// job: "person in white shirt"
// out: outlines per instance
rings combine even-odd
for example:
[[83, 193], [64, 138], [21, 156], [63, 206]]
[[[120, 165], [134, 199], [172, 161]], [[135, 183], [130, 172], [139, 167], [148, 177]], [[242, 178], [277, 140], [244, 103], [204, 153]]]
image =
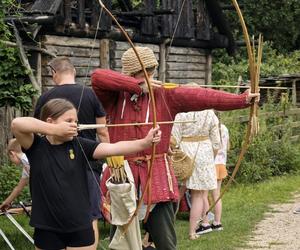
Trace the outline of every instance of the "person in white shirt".
[[6, 211], [11, 205], [15, 198], [17, 198], [24, 188], [28, 183], [29, 179], [30, 167], [28, 160], [25, 154], [22, 152], [21, 147], [17, 140], [14, 138], [9, 141], [8, 146], [8, 154], [11, 161], [12, 162], [17, 165], [22, 165], [23, 169], [22, 172], [21, 177], [18, 184], [17, 185], [6, 199], [1, 203], [0, 207], [0, 211]]
[[[213, 190], [212, 192], [214, 201], [216, 201], [220, 195], [220, 193], [222, 181], [228, 174], [226, 168], [227, 157], [227, 153], [229, 149], [229, 134], [228, 130], [225, 125], [220, 123], [219, 126], [221, 142], [221, 148], [219, 149], [215, 158], [215, 164], [217, 176], [217, 189]], [[221, 222], [222, 207], [222, 203], [221, 199], [220, 199], [215, 206], [215, 213], [214, 220], [212, 224], [212, 229], [218, 231], [223, 230], [223, 228]]]

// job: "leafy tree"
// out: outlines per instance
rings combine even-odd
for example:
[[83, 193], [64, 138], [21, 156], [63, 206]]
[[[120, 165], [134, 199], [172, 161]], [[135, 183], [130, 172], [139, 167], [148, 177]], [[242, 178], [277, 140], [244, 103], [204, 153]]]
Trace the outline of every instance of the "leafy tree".
[[[248, 66], [248, 59], [245, 48], [242, 48], [239, 52], [234, 58], [227, 55], [224, 50], [219, 50], [214, 52], [214, 59], [216, 59], [213, 65], [213, 79], [214, 83], [222, 85], [227, 84], [236, 85], [239, 76], [242, 76], [243, 79], [249, 79]], [[272, 44], [265, 41], [263, 49], [263, 55], [261, 69], [261, 77], [276, 76], [286, 74], [299, 73], [300, 65], [300, 49], [286, 54], [279, 53], [276, 49], [272, 48]]]
[[[300, 48], [300, 31], [299, 27], [300, 19], [300, 0], [285, 0], [287, 1], [275, 0], [271, 1], [267, 0], [262, 0], [258, 1], [252, 0], [239, 0], [238, 2], [242, 7], [242, 11], [249, 30], [249, 33], [257, 36], [261, 32], [263, 35], [265, 40], [273, 42], [273, 47], [281, 52], [289, 52]], [[235, 11], [227, 11], [226, 13], [231, 26], [238, 38], [242, 37], [239, 21]], [[232, 1], [222, 0], [223, 4], [228, 4]]]
[[32, 106], [32, 98], [36, 92], [33, 87], [28, 81], [26, 70], [25, 70], [20, 61], [17, 48], [9, 47], [3, 42], [8, 41], [13, 39], [11, 32], [8, 25], [4, 21], [5, 14], [7, 13], [12, 6], [15, 6], [15, 1], [11, 0], [3, 0], [0, 10], [0, 62], [1, 60], [0, 69], [0, 107], [3, 107], [7, 105], [26, 111], [31, 110]]

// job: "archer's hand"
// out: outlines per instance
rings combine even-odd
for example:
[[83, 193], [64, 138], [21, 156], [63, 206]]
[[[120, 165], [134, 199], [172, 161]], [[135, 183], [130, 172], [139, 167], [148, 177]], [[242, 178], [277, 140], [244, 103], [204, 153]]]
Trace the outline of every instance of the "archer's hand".
[[[157, 80], [151, 79], [150, 78], [150, 83], [153, 88], [160, 88], [162, 86], [162, 82]], [[143, 93], [149, 93], [149, 91], [148, 86], [146, 82], [145, 82], [141, 84], [140, 85], [140, 86], [142, 90]]]
[[78, 133], [77, 124], [74, 122], [63, 122], [55, 124], [56, 128], [55, 135], [63, 137], [73, 137], [78, 135]]
[[246, 98], [246, 102], [247, 104], [254, 103], [252, 102], [258, 103], [260, 99], [260, 93], [251, 93], [251, 91], [249, 90], [244, 91], [247, 93]]

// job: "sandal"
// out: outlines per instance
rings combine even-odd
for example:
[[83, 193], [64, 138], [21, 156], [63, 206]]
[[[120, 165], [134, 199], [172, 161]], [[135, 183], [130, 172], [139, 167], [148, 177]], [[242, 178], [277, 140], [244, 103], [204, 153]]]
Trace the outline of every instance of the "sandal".
[[189, 239], [191, 240], [195, 240], [201, 237], [199, 236], [201, 235], [197, 235], [196, 233], [189, 235]]

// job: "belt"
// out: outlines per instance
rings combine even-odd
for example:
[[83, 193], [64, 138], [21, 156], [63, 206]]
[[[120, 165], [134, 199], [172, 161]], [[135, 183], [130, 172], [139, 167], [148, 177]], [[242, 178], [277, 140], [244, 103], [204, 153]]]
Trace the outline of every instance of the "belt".
[[[168, 182], [169, 188], [172, 193], [174, 193], [172, 178], [170, 170], [170, 167], [167, 158], [167, 154], [165, 153], [163, 154], [156, 154], [154, 158], [158, 158], [163, 157], [165, 162], [166, 169]], [[124, 158], [128, 161], [132, 161], [136, 163], [137, 164], [139, 164], [143, 162], [147, 162], [148, 169], [150, 167], [150, 163], [151, 155], [144, 155], [146, 156], [128, 157]], [[149, 198], [150, 200], [150, 197]]]
[[[125, 159], [129, 161], [133, 161], [137, 163], [146, 162], [147, 162], [151, 160], [151, 155], [143, 155], [145, 156], [129, 157], [125, 157]], [[156, 154], [154, 158], [157, 158], [164, 157], [165, 154]]]
[[185, 137], [182, 137], [181, 141], [186, 142], [196, 142], [208, 140], [210, 138], [207, 136], [189, 136]]

